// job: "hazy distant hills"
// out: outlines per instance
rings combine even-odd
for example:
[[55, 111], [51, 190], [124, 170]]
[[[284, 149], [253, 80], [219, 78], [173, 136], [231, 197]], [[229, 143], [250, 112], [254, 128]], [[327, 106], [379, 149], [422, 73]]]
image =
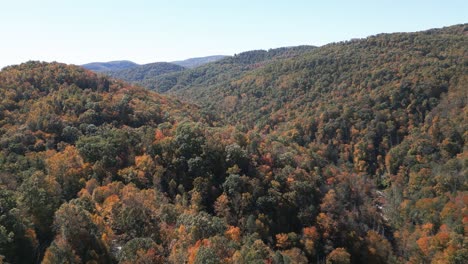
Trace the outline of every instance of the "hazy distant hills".
[[239, 76], [245, 73], [269, 63], [280, 60], [295, 58], [316, 48], [317, 47], [304, 45], [295, 47], [285, 47], [267, 50], [256, 50], [243, 52], [232, 56], [217, 55], [193, 58], [181, 61], [167, 62], [158, 62], [140, 65], [133, 62], [127, 61], [99, 62], [82, 65], [83, 67], [96, 72], [100, 72], [118, 79], [140, 85], [159, 92], [163, 92], [180, 89], [189, 85], [202, 85], [207, 86], [213, 83], [219, 83]]
[[217, 61], [229, 56], [223, 55], [214, 55], [212, 56], [201, 57], [186, 59], [187, 60], [176, 61], [170, 62], [181, 66], [182, 66], [186, 68], [194, 68], [208, 63]]
[[82, 65], [84, 68], [97, 72], [102, 72], [117, 71], [134, 67], [139, 66], [139, 65], [131, 61], [125, 60], [118, 60], [120, 61], [100, 62], [94, 62]]
[[[123, 70], [132, 68], [137, 67], [151, 65], [155, 63], [151, 63], [142, 65], [128, 60], [117, 60], [119, 61], [99, 62], [94, 62], [81, 65], [83, 67], [90, 70], [97, 72], [111, 72]], [[174, 64], [181, 66], [185, 68], [193, 68], [212, 62], [214, 62], [230, 56], [222, 55], [214, 55], [210, 56], [191, 58], [184, 60], [168, 62]]]
[[117, 71], [109, 71], [105, 72], [107, 75], [130, 82], [140, 82], [149, 78], [152, 78], [164, 74], [182, 71], [187, 69], [183, 67], [172, 63], [164, 62], [157, 62], [155, 63], [145, 64], [130, 68]]
[[192, 58], [185, 60], [170, 62], [158, 62], [141, 65], [127, 60], [104, 62], [95, 62], [82, 65], [85, 68], [97, 72], [104, 73], [115, 78], [146, 86], [145, 83], [150, 83], [152, 79], [164, 74], [179, 72], [188, 69], [196, 68], [205, 64], [217, 61], [227, 57], [223, 55], [215, 55], [211, 56]]

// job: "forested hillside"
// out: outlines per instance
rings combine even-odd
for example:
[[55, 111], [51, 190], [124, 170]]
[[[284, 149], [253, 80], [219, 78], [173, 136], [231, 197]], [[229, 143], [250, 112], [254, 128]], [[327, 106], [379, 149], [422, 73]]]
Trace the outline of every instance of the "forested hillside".
[[468, 235], [468, 156], [467, 151], [468, 129], [468, 33], [467, 24], [415, 33], [386, 34], [320, 47], [300, 47], [243, 53], [195, 68], [148, 78], [142, 84], [199, 105], [186, 103], [73, 66], [56, 63], [31, 62], [5, 68], [0, 73], [0, 253], [7, 263], [380, 263], [468, 263], [467, 239]]
[[[468, 97], [468, 27], [466, 24], [414, 33], [383, 34], [363, 39], [331, 44], [309, 51], [296, 58], [271, 61], [223, 82], [211, 82], [229, 74], [229, 70], [214, 76], [207, 74], [199, 75], [192, 83], [178, 77], [169, 91], [187, 101], [201, 104], [204, 111], [220, 113], [227, 124], [235, 124], [243, 131], [257, 131], [271, 140], [269, 153], [282, 152], [287, 145], [289, 158], [304, 152], [309, 154], [309, 160], [315, 168], [338, 169], [325, 178], [332, 187], [325, 195], [314, 225], [332, 230], [332, 234], [322, 233], [321, 247], [327, 252], [326, 245], [343, 246], [349, 251], [365, 234], [364, 230], [374, 229], [366, 226], [361, 210], [357, 209], [350, 194], [337, 193], [334, 181], [343, 173], [351, 173], [372, 183], [379, 191], [376, 199], [384, 203], [378, 207], [388, 229], [380, 234], [390, 241], [397, 256], [413, 263], [436, 262], [463, 263], [468, 261], [466, 243], [468, 226], [467, 215], [468, 162], [466, 149], [468, 121], [467, 103]], [[352, 226], [364, 228], [347, 234], [335, 234], [336, 230], [348, 230]], [[351, 252], [351, 260], [356, 263], [356, 256], [362, 249]], [[325, 198], [332, 198], [333, 202], [324, 207]], [[351, 222], [354, 215], [357, 223]], [[189, 76], [193, 71], [183, 73]], [[292, 167], [298, 167], [294, 161]]]
[[288, 58], [295, 58], [306, 52], [311, 50], [315, 47], [309, 46], [299, 46], [297, 47], [272, 49], [267, 51], [263, 50], [258, 50], [245, 52], [214, 62], [203, 65], [196, 68], [178, 72], [156, 76], [150, 76], [145, 80], [138, 83], [157, 92], [166, 92], [169, 90], [177, 90], [186, 87], [194, 88], [195, 87], [205, 87], [215, 84], [223, 85], [235, 78], [252, 70], [277, 60]]

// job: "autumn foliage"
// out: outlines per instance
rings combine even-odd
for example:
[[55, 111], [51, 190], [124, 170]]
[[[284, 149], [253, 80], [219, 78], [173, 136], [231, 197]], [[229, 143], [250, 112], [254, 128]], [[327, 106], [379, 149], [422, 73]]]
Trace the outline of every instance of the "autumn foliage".
[[466, 263], [468, 259], [466, 244], [468, 229], [467, 143], [466, 64], [468, 42], [466, 24], [416, 33], [385, 34], [321, 47], [301, 47], [243, 53], [202, 67], [161, 76], [152, 79], [191, 104], [73, 66], [57, 63], [30, 62], [4, 68], [0, 73], [0, 247], [1, 261], [12, 263], [441, 263]]

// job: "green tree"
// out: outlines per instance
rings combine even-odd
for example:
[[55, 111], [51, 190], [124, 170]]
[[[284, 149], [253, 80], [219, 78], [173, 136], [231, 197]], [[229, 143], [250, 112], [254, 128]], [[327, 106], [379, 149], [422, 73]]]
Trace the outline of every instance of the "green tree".
[[20, 208], [22, 208], [31, 219], [37, 231], [38, 236], [40, 240], [47, 240], [52, 238], [52, 226], [54, 214], [62, 202], [61, 197], [61, 188], [58, 182], [52, 176], [47, 176], [42, 172], [34, 172], [29, 178], [25, 180], [19, 188], [18, 204]]

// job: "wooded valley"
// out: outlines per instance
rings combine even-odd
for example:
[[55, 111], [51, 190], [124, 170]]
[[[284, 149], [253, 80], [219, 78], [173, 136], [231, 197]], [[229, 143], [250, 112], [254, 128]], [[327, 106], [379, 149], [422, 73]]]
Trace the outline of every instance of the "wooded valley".
[[98, 73], [73, 65], [32, 61], [3, 68], [0, 75], [0, 263], [15, 263], [468, 263], [468, 70], [468, 24], [411, 33], [384, 34], [317, 47], [305, 46], [245, 52], [190, 68], [168, 63], [158, 63]]

